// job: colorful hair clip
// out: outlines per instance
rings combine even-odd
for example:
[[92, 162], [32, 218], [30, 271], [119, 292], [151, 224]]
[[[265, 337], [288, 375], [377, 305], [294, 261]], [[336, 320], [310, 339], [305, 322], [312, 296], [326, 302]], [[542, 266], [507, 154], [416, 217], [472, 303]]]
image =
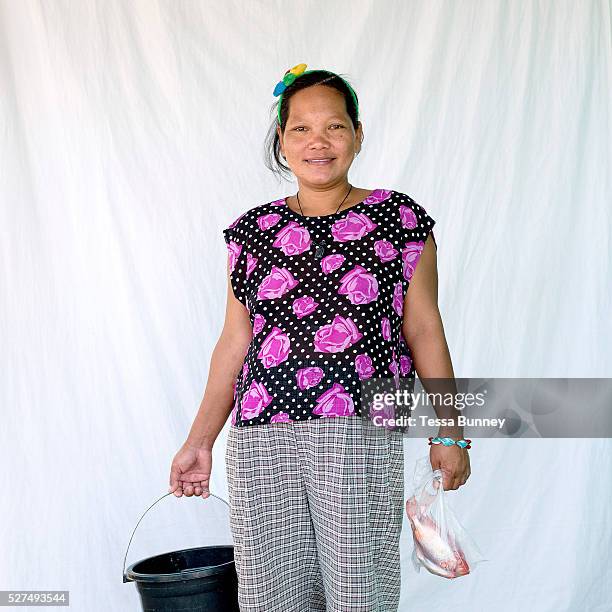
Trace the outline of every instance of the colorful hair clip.
[[287, 86], [291, 85], [296, 78], [304, 73], [308, 65], [303, 63], [295, 66], [286, 72], [282, 80], [278, 82], [274, 90], [273, 94], [275, 97], [279, 96], [283, 93]]

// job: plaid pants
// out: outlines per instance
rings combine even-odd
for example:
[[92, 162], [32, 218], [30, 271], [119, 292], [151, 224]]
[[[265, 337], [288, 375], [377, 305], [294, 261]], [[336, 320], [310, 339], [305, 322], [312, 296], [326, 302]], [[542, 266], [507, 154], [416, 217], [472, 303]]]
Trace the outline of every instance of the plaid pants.
[[230, 426], [225, 456], [230, 506], [230, 525], [233, 538], [240, 610], [252, 612], [396, 612], [399, 604], [401, 579], [400, 542], [404, 503], [404, 459], [402, 434], [384, 429], [359, 416], [329, 417], [304, 421], [239, 427]]

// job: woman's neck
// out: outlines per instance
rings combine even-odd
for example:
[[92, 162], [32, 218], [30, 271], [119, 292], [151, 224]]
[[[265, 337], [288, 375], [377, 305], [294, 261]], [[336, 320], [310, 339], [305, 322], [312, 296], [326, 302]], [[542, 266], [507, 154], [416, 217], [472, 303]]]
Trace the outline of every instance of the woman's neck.
[[321, 216], [335, 213], [338, 210], [343, 210], [362, 201], [367, 197], [371, 190], [361, 188], [351, 187], [347, 182], [346, 184], [324, 190], [314, 190], [309, 188], [299, 187], [298, 193], [299, 197], [299, 204], [296, 195], [287, 197], [287, 205], [293, 210], [298, 213], [302, 213], [308, 216]]

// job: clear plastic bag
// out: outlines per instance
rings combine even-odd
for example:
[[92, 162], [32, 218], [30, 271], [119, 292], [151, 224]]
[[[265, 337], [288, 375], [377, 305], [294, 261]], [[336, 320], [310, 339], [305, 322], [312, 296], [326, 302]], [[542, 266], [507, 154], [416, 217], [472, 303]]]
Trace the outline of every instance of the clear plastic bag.
[[414, 487], [412, 496], [406, 501], [406, 510], [412, 530], [414, 546], [412, 558], [416, 571], [423, 567], [433, 574], [447, 578], [456, 578], [470, 573], [477, 563], [487, 560], [482, 554], [473, 540], [461, 525], [449, 505], [447, 495], [443, 489], [442, 473], [440, 469], [433, 471], [428, 455], [417, 461], [414, 474]]

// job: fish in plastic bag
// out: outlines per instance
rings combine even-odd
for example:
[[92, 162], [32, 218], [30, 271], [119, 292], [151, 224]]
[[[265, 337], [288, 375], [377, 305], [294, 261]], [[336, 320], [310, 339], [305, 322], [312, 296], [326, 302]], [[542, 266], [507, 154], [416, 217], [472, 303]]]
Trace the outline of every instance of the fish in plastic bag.
[[406, 510], [412, 530], [414, 546], [412, 560], [417, 572], [424, 566], [430, 573], [451, 579], [468, 574], [477, 563], [486, 560], [470, 536], [466, 533], [448, 504], [443, 487], [442, 470], [432, 470], [429, 455], [417, 461], [415, 469], [413, 495], [406, 501]]

